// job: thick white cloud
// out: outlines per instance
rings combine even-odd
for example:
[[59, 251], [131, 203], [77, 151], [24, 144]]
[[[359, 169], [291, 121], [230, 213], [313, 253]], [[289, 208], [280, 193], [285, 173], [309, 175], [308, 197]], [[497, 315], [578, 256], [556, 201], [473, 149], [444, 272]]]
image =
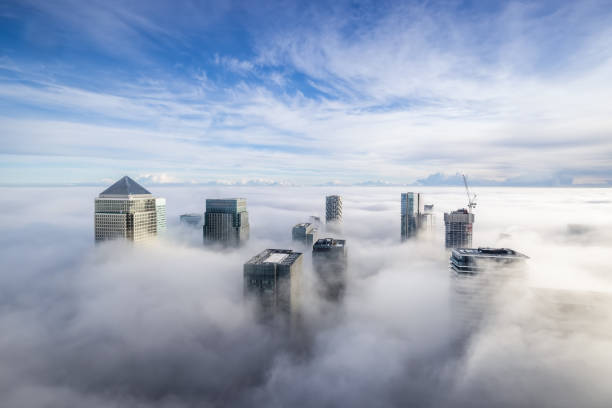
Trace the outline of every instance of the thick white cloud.
[[[607, 189], [529, 189], [479, 187], [474, 239], [475, 245], [505, 245], [529, 254], [527, 281], [517, 279], [518, 290], [499, 292], [500, 309], [485, 308], [489, 321], [465, 344], [452, 342], [456, 322], [447, 252], [443, 248], [441, 212], [464, 205], [466, 193], [460, 188], [422, 188], [428, 201], [435, 204], [438, 226], [434, 237], [401, 245], [399, 241], [399, 194], [404, 188], [327, 186], [313, 188], [228, 186], [150, 187], [154, 194], [167, 197], [169, 228], [167, 236], [152, 245], [131, 246], [118, 242], [93, 246], [92, 201], [101, 188], [2, 188], [0, 203], [0, 255], [3, 260], [0, 290], [0, 395], [8, 406], [139, 406], [179, 407], [216, 405], [231, 406], [407, 406], [607, 406], [611, 397], [606, 374], [612, 367], [609, 355], [612, 281], [608, 273], [612, 226], [607, 223], [612, 197]], [[325, 305], [311, 288], [315, 278], [306, 259], [302, 306], [307, 326], [302, 349], [294, 350], [273, 329], [255, 324], [249, 303], [242, 298], [242, 263], [265, 247], [291, 247], [290, 226], [322, 212], [325, 193], [344, 195], [345, 234], [349, 247], [349, 278], [347, 294], [341, 305]], [[179, 213], [203, 211], [205, 197], [242, 196], [247, 198], [253, 237], [244, 249], [222, 253], [201, 247], [201, 231], [186, 229], [177, 223]], [[542, 291], [535, 288], [555, 289], [566, 312], [550, 314], [533, 295]], [[576, 320], [556, 320], [567, 314]]]

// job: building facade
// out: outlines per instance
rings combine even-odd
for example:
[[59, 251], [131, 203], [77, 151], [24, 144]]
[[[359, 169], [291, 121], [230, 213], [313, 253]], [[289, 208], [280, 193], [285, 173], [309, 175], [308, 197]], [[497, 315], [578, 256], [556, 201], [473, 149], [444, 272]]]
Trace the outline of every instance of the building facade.
[[112, 239], [125, 239], [136, 242], [149, 240], [165, 230], [166, 226], [165, 213], [165, 199], [153, 197], [151, 193], [127, 175], [101, 193], [94, 203], [95, 209], [94, 217], [95, 231], [95, 238], [96, 242]]
[[310, 223], [301, 223], [295, 225], [292, 229], [292, 240], [295, 242], [299, 242], [307, 246], [312, 247], [313, 243], [317, 241], [317, 235], [318, 231], [314, 224]]
[[326, 224], [341, 224], [342, 220], [342, 197], [338, 195], [332, 195], [330, 196], [326, 196]]
[[421, 228], [424, 217], [424, 207], [423, 196], [419, 193], [409, 192], [401, 194], [401, 239], [403, 241], [416, 236]]
[[312, 260], [313, 266], [318, 278], [318, 290], [320, 295], [328, 300], [333, 301], [339, 300], [343, 296], [346, 286], [347, 254], [346, 241], [329, 238], [324, 238], [316, 241], [313, 246], [312, 255]]
[[472, 234], [474, 218], [474, 214], [465, 209], [458, 209], [458, 210], [444, 214], [445, 230], [445, 244], [446, 248], [468, 248], [472, 246]]
[[303, 254], [285, 249], [266, 249], [246, 262], [243, 267], [244, 289], [245, 296], [254, 300], [257, 307], [257, 316], [265, 320], [280, 318], [295, 322], [299, 313], [299, 307], [302, 279], [302, 268]]
[[233, 199], [206, 199], [206, 211], [204, 216], [203, 239], [205, 244], [218, 243], [225, 245], [237, 246], [249, 239], [249, 226], [248, 213], [246, 209], [246, 199], [242, 198], [237, 198]]
[[167, 230], [166, 211], [166, 202], [165, 198], [156, 198], [155, 201], [156, 212], [157, 232], [158, 234], [163, 233]]

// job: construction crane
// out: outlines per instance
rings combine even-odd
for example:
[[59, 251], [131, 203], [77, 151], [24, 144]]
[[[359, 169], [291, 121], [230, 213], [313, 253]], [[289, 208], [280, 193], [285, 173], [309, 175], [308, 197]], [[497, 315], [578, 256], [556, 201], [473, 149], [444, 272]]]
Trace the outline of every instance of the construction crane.
[[465, 185], [466, 191], [468, 198], [468, 212], [472, 213], [471, 212], [474, 207], [476, 207], [476, 194], [471, 194], [470, 192], [465, 174], [462, 174], [463, 180]]

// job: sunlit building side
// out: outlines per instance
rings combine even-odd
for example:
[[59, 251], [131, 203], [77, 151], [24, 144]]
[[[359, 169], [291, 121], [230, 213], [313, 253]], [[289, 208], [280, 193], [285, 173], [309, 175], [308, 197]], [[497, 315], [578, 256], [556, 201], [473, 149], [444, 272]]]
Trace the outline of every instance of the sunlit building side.
[[146, 189], [129, 177], [125, 176], [105, 190], [95, 200], [95, 212], [94, 216], [95, 232], [95, 238], [96, 242], [120, 238], [135, 242], [145, 241], [154, 237], [166, 230], [165, 199], [161, 198], [156, 198]]

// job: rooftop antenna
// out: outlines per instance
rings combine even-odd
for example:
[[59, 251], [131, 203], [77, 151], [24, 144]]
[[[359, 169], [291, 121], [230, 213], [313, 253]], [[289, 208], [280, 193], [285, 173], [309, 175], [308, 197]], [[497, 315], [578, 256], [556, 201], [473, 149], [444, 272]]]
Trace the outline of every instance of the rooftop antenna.
[[465, 174], [462, 174], [462, 175], [468, 198], [468, 212], [471, 213], [472, 209], [476, 207], [476, 194], [471, 194], [470, 192]]

